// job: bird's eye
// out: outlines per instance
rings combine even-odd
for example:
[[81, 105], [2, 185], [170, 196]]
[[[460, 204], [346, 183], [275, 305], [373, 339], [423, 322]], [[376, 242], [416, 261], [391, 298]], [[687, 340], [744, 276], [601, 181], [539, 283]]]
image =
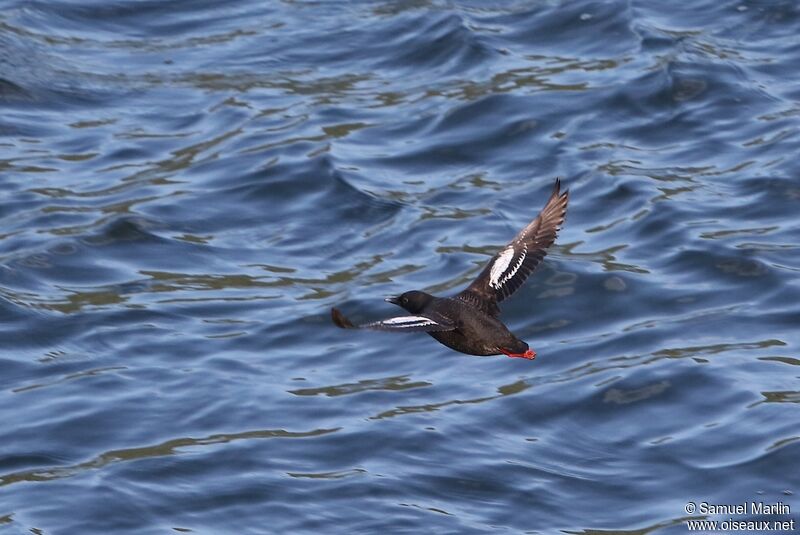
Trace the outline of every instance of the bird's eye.
[[405, 304], [408, 302], [408, 298], [406, 297], [402, 297], [401, 300], [402, 303]]

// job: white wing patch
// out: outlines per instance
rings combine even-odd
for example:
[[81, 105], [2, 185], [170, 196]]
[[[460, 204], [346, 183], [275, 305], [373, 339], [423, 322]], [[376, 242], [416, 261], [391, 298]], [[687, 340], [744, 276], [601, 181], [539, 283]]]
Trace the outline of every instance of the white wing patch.
[[406, 327], [423, 327], [435, 325], [439, 325], [438, 323], [424, 316], [402, 316], [387, 319], [382, 321], [381, 323], [387, 326], [402, 328]]
[[490, 286], [496, 289], [499, 289], [518, 272], [526, 257], [527, 251], [527, 246], [523, 243], [517, 262], [513, 266], [509, 266], [514, 258], [516, 251], [512, 245], [504, 249], [492, 266], [490, 273]]

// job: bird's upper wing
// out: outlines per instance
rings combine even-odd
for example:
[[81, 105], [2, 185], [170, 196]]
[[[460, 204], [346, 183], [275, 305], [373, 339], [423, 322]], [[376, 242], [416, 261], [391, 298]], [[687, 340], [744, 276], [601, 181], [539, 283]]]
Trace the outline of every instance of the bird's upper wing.
[[439, 314], [431, 313], [407, 315], [389, 318], [379, 321], [359, 325], [355, 325], [348, 319], [336, 308], [331, 308], [331, 315], [334, 324], [341, 328], [354, 329], [366, 329], [397, 332], [416, 332], [420, 331], [424, 332], [445, 331], [454, 330], [457, 326], [447, 318]]
[[538, 216], [529, 224], [502, 250], [493, 257], [480, 274], [469, 286], [456, 297], [473, 305], [492, 315], [497, 315], [499, 311], [497, 304], [509, 296], [521, 286], [538, 265], [546, 254], [546, 250], [554, 241], [558, 231], [565, 218], [568, 200], [568, 191], [560, 193], [560, 180], [557, 179], [551, 196]]

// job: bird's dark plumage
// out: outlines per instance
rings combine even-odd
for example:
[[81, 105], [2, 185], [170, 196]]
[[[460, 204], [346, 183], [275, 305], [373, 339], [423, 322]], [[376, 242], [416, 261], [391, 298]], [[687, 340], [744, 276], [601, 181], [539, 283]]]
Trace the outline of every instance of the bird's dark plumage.
[[474, 281], [463, 291], [452, 297], [441, 298], [419, 291], [411, 291], [385, 300], [405, 309], [410, 314], [356, 326], [352, 324], [336, 307], [331, 310], [333, 323], [342, 328], [359, 328], [399, 332], [426, 331], [442, 344], [460, 352], [476, 355], [505, 354], [509, 356], [533, 359], [535, 354], [526, 343], [516, 338], [498, 318], [499, 312], [498, 304], [517, 290], [545, 257], [547, 248], [552, 244], [565, 217], [568, 201], [568, 191], [560, 193], [560, 181], [557, 179], [552, 193], [541, 213], [506, 246], [492, 258]]

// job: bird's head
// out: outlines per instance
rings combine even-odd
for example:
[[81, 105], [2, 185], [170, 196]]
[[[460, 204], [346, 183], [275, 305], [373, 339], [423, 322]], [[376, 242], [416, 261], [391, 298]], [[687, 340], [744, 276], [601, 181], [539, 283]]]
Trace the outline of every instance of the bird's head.
[[412, 313], [421, 313], [423, 310], [433, 298], [433, 296], [421, 291], [409, 291], [397, 296], [391, 296], [386, 298], [385, 301], [399, 306]]

